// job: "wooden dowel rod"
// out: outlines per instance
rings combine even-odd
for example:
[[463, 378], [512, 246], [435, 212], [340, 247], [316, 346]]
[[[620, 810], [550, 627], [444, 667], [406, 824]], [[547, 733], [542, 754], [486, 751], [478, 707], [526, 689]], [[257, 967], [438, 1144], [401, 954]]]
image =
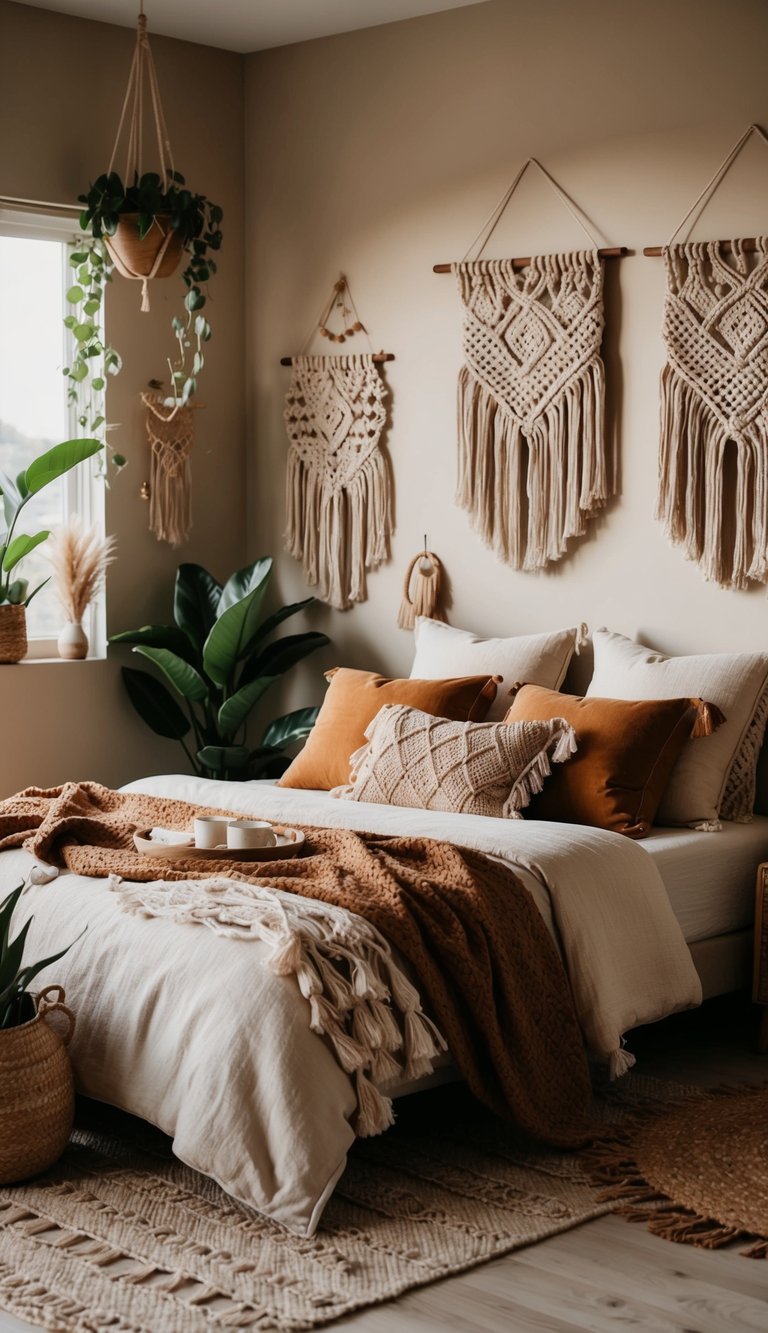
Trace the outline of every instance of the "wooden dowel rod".
[[[757, 241], [753, 238], [749, 238], [741, 241], [741, 247], [744, 252], [749, 253], [754, 253], [758, 252], [758, 248]], [[669, 247], [657, 246], [652, 246], [643, 248], [643, 255], [649, 257], [659, 257], [663, 255], [664, 250]], [[727, 241], [720, 241], [716, 243], [724, 253], [728, 254], [733, 253], [733, 248], [731, 242]]]
[[[626, 247], [607, 247], [598, 249], [598, 256], [602, 258], [620, 258], [628, 255], [632, 252]], [[441, 263], [433, 265], [433, 272], [438, 273], [450, 273], [454, 270], [454, 265], [450, 263]], [[516, 267], [524, 267], [530, 264], [533, 260], [529, 257], [516, 257], [511, 260], [512, 264]]]
[[[395, 354], [389, 353], [381, 352], [373, 354], [372, 361], [376, 363], [390, 362], [395, 360]], [[294, 358], [289, 356], [280, 358], [280, 364], [283, 366], [292, 366]]]

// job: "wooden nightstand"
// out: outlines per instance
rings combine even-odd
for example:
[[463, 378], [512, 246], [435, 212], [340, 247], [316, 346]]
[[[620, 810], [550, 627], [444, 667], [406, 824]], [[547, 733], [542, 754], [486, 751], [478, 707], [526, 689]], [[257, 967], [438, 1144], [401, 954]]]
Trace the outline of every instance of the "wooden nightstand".
[[753, 981], [753, 1001], [763, 1007], [758, 1039], [758, 1048], [760, 1052], [768, 1052], [768, 863], [762, 863], [757, 870], [755, 902], [754, 960]]

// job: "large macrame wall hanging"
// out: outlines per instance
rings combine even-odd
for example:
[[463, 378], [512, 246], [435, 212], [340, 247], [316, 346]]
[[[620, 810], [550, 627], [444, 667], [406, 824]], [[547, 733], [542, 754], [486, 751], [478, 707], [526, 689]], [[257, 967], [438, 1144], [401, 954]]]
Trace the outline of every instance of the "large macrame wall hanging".
[[588, 521], [608, 500], [612, 486], [604, 419], [604, 373], [600, 352], [603, 329], [603, 256], [627, 253], [619, 247], [601, 250], [566, 195], [539, 162], [529, 158], [469, 248], [471, 253], [483, 233], [482, 251], [528, 165], [537, 166], [587, 234], [594, 248], [585, 251], [508, 260], [465, 260], [452, 266], [437, 265], [435, 270], [455, 272], [464, 309], [463, 344], [465, 363], [459, 375], [458, 398], [459, 461], [457, 503], [470, 513], [474, 527], [501, 559], [515, 568], [534, 571], [564, 557], [569, 538], [584, 535]]
[[661, 376], [661, 428], [657, 514], [672, 541], [681, 545], [687, 557], [698, 563], [705, 577], [723, 586], [743, 588], [751, 581], [768, 582], [768, 238], [674, 244], [675, 237], [691, 218], [691, 227], [753, 132], [768, 144], [768, 137], [753, 124], [736, 144], [663, 249], [647, 248], [646, 254], [663, 253], [667, 277], [664, 334], [668, 357]]
[[150, 481], [147, 490], [150, 505], [149, 520], [150, 529], [158, 540], [177, 546], [186, 540], [192, 527], [190, 458], [193, 439], [193, 408], [201, 405], [179, 405], [169, 408], [161, 391], [142, 392], [141, 398], [146, 410], [146, 427], [150, 450]]
[[[289, 440], [286, 504], [286, 549], [301, 562], [308, 585], [316, 589], [318, 598], [341, 611], [366, 598], [366, 573], [388, 558], [393, 522], [389, 464], [379, 444], [386, 421], [386, 390], [377, 364], [395, 358], [390, 354], [372, 352], [331, 356], [301, 354], [282, 361], [294, 368], [283, 411]], [[341, 277], [317, 324], [321, 335], [335, 342], [343, 342], [364, 330], [353, 304], [346, 279]], [[340, 332], [332, 332], [329, 325], [335, 312], [341, 316]], [[312, 340], [314, 328], [304, 346]]]

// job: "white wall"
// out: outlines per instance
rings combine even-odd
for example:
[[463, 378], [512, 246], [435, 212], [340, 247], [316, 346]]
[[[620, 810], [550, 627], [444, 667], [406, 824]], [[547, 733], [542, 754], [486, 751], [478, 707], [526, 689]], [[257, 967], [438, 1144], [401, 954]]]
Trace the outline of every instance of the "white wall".
[[[667, 541], [653, 516], [657, 472], [658, 400], [664, 279], [662, 260], [642, 257], [642, 246], [664, 242], [726, 153], [750, 121], [768, 126], [768, 7], [763, 0], [647, 0], [641, 5], [605, 0], [493, 0], [485, 5], [248, 56], [246, 92], [246, 287], [249, 312], [249, 508], [251, 545], [280, 552], [286, 442], [281, 413], [289, 375], [278, 359], [299, 349], [340, 269], [345, 272], [374, 344], [397, 355], [386, 369], [391, 415], [388, 446], [394, 469], [397, 525], [391, 563], [369, 578], [369, 601], [346, 614], [317, 609], [314, 621], [331, 635], [335, 646], [308, 668], [295, 700], [322, 697], [318, 667], [336, 662], [407, 674], [413, 638], [395, 626], [403, 572], [426, 531], [451, 580], [451, 622], [483, 632], [516, 633], [585, 621], [636, 630], [670, 652], [765, 647], [768, 625], [764, 589], [734, 593], [708, 584]], [[609, 243], [631, 246], [633, 256], [608, 264], [605, 356], [620, 453], [620, 495], [560, 565], [539, 575], [512, 572], [484, 548], [455, 502], [455, 380], [460, 361], [460, 308], [452, 277], [433, 275], [432, 263], [459, 258], [524, 159], [537, 156], [580, 204]], [[531, 170], [486, 252], [491, 257], [582, 246], [582, 232]], [[753, 139], [693, 236], [753, 235], [766, 227], [768, 147]], [[278, 574], [285, 599], [307, 595], [299, 565], [283, 553]]]
[[[108, 630], [112, 632], [171, 619], [173, 578], [180, 560], [200, 561], [223, 578], [245, 562], [244, 437], [242, 242], [243, 64], [241, 56], [167, 39], [151, 39], [176, 164], [191, 185], [221, 204], [225, 213], [220, 270], [211, 288], [210, 317], [213, 331], [199, 393], [207, 409], [196, 413], [192, 460], [194, 525], [190, 541], [177, 551], [158, 543], [148, 530], [148, 507], [138, 492], [149, 471], [149, 455], [139, 394], [149, 378], [166, 376], [165, 359], [175, 349], [169, 320], [184, 300], [180, 277], [153, 284], [150, 314], [140, 314], [138, 284], [117, 278], [106, 293], [107, 334], [124, 358], [124, 369], [108, 389], [108, 418], [119, 425], [112, 441], [130, 460], [107, 494], [107, 528], [117, 539], [117, 559], [108, 579]], [[108, 164], [132, 58], [134, 34], [129, 30], [0, 1], [0, 195], [71, 203]], [[187, 762], [177, 744], [155, 738], [134, 714], [121, 685], [119, 663], [139, 664], [126, 649], [110, 650], [109, 661], [29, 663], [0, 667], [0, 701], [3, 723], [0, 750], [0, 797], [27, 784], [52, 785], [73, 777], [90, 778], [116, 785], [146, 772], [175, 771]]]

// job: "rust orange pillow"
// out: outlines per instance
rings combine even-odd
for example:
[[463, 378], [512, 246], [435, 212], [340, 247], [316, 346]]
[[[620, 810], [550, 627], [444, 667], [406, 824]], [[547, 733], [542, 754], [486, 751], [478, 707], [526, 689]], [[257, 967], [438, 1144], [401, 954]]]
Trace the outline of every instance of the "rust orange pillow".
[[350, 755], [365, 744], [365, 730], [385, 704], [405, 704], [436, 716], [458, 721], [483, 721], [496, 694], [499, 677], [487, 675], [440, 680], [390, 679], [372, 672], [343, 668], [336, 668], [325, 673], [330, 684], [316, 723], [305, 744], [277, 785], [284, 787], [325, 790], [347, 784], [350, 778]]
[[565, 764], [558, 766], [528, 810], [528, 818], [580, 823], [610, 830], [634, 838], [643, 838], [650, 830], [673, 767], [685, 743], [691, 736], [711, 734], [723, 716], [700, 700], [687, 698], [633, 701], [571, 696], [533, 685], [519, 686], [504, 720], [509, 723], [527, 720], [546, 720], [556, 716], [565, 718], [574, 728], [578, 752]]

